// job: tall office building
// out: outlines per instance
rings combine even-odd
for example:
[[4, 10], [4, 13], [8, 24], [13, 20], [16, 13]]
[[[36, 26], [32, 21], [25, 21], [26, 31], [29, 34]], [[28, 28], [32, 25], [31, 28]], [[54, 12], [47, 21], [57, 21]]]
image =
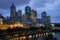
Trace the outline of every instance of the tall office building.
[[28, 21], [31, 21], [31, 8], [28, 6], [26, 6], [25, 9], [25, 14]]
[[17, 14], [19, 22], [22, 22], [22, 11], [20, 10], [18, 10]]
[[36, 23], [37, 19], [37, 11], [33, 10], [31, 10], [31, 21], [35, 23]]
[[13, 17], [13, 20], [15, 23], [22, 22], [22, 17], [21, 19], [22, 15], [22, 11], [21, 13], [19, 9], [18, 13], [17, 11], [14, 19]]
[[27, 21], [26, 16], [24, 13], [22, 16], [22, 21], [25, 25]]
[[47, 18], [46, 20], [47, 15], [45, 11], [43, 12], [42, 13], [42, 24], [46, 24]]
[[22, 11], [20, 10], [18, 10], [18, 17], [21, 17], [22, 15]]
[[47, 24], [50, 24], [51, 23], [50, 16], [47, 16]]
[[45, 11], [43, 12], [42, 13], [42, 18], [46, 18], [47, 15]]
[[10, 17], [13, 18], [15, 17], [16, 12], [16, 8], [14, 4], [12, 4], [10, 8]]

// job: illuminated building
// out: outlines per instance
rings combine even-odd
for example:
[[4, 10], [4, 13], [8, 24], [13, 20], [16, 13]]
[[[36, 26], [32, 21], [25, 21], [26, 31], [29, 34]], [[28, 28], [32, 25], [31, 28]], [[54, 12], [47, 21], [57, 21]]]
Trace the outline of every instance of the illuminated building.
[[0, 18], [0, 24], [3, 24], [3, 20], [4, 19]]
[[4, 18], [0, 13], [0, 24], [3, 24], [4, 20]]
[[50, 26], [51, 22], [50, 17], [49, 15], [48, 17], [45, 11], [43, 12], [42, 13], [42, 24], [44, 24], [46, 26]]
[[13, 18], [15, 17], [16, 12], [16, 8], [14, 4], [12, 4], [10, 8], [10, 17]]
[[27, 21], [26, 16], [24, 13], [22, 16], [22, 21], [25, 25]]
[[46, 24], [47, 18], [46, 20], [47, 15], [45, 11], [43, 12], [42, 13], [42, 24]]
[[14, 4], [13, 3], [10, 7], [10, 14], [11, 22], [14, 23], [15, 23], [16, 19], [15, 21], [16, 17], [15, 18], [16, 14], [16, 8]]
[[25, 27], [30, 26], [31, 22], [30, 22], [26, 19], [26, 15], [24, 14], [23, 13], [22, 19], [22, 23], [26, 24], [25, 25]]
[[22, 11], [20, 10], [18, 10], [18, 17], [21, 17], [22, 15]]
[[42, 13], [42, 18], [46, 18], [47, 15], [45, 11], [43, 12]]
[[20, 10], [19, 9], [17, 14], [19, 15], [17, 15], [18, 17], [19, 22], [22, 22], [22, 11]]
[[50, 18], [50, 16], [47, 16], [47, 24], [50, 24], [51, 23]]
[[26, 19], [29, 21], [31, 21], [31, 8], [28, 6], [26, 6], [25, 9]]
[[14, 23], [18, 22], [22, 23], [22, 11], [20, 10], [18, 10], [18, 13], [17, 11], [14, 19], [13, 18]]
[[16, 8], [14, 4], [12, 4], [10, 8], [10, 14], [11, 22], [14, 23], [18, 22], [22, 22], [22, 17], [21, 19], [22, 13], [21, 9], [20, 11], [19, 9], [17, 13], [16, 10]]
[[0, 29], [4, 29], [11, 28], [22, 27], [24, 27], [24, 24], [17, 22], [19, 23], [11, 24], [3, 24], [1, 25], [0, 23]]
[[33, 10], [31, 10], [31, 21], [35, 23], [36, 23], [37, 19], [37, 11]]

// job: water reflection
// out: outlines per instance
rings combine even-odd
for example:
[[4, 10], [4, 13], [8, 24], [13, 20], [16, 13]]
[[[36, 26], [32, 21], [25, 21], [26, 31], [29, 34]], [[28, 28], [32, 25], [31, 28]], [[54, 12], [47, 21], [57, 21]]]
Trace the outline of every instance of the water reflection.
[[[32, 40], [43, 40], [43, 34], [37, 34], [35, 39], [33, 35], [33, 37], [34, 39]], [[26, 40], [27, 37], [25, 36], [18, 38], [9, 39], [12, 40]], [[52, 35], [53, 33], [54, 37], [58, 38], [56, 39], [59, 40], [60, 40], [60, 33], [54, 33], [53, 31]], [[32, 35], [30, 35], [29, 38], [29, 40], [32, 39]]]
[[[58, 39], [56, 40], [60, 40], [60, 33], [52, 33], [54, 36], [55, 37]], [[42, 40], [44, 39], [40, 37], [38, 38], [36, 39], [38, 40]]]
[[42, 37], [38, 37], [37, 40], [43, 40], [43, 38]]
[[55, 33], [55, 37], [58, 39], [56, 40], [60, 40], [60, 33]]

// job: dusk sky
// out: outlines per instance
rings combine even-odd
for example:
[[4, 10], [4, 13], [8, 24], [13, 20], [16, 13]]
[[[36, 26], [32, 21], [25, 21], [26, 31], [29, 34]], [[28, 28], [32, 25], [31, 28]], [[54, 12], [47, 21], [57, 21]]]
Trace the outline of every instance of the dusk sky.
[[32, 9], [37, 10], [38, 18], [41, 18], [41, 12], [46, 11], [48, 16], [49, 14], [51, 17], [51, 22], [60, 22], [60, 0], [0, 0], [0, 14], [1, 14], [5, 17], [9, 16], [10, 12], [10, 7], [12, 3], [14, 3], [16, 7], [16, 11], [20, 10], [24, 11], [23, 12], [24, 15], [25, 6], [30, 6], [31, 8]]

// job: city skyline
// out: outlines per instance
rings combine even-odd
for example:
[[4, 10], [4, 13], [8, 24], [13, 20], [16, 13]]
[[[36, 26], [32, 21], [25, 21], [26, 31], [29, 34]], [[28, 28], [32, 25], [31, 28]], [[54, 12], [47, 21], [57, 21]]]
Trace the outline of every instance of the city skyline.
[[[9, 1], [8, 0], [5, 0], [6, 1], [0, 0], [0, 4], [1, 6], [0, 6], [0, 14], [1, 14], [6, 17], [6, 16], [9, 16], [9, 6], [11, 6], [12, 2], [14, 3], [15, 6], [18, 7], [16, 8], [17, 10], [22, 10], [24, 15], [25, 10], [24, 8], [25, 8], [25, 6], [27, 6], [27, 5], [30, 6], [32, 9], [37, 10], [38, 13], [37, 13], [38, 14], [38, 18], [41, 18], [41, 14], [43, 11], [46, 11], [48, 15], [50, 15], [52, 20], [51, 20], [52, 22], [60, 22], [59, 18], [60, 18], [60, 16], [59, 16], [59, 10], [57, 8], [55, 8], [57, 6], [59, 7], [59, 5], [57, 5], [57, 4], [59, 4], [59, 0], [52, 1], [52, 0], [51, 1], [50, 0], [48, 1], [49, 0], [43, 1], [43, 0], [41, 0], [39, 1], [39, 0], [34, 1], [34, 0], [31, 0], [29, 1], [29, 0], [26, 1], [26, 0], [23, 0], [21, 1], [21, 0], [12, 0], [12, 2], [9, 0]], [[3, 5], [1, 5], [1, 2]], [[36, 3], [37, 5], [35, 5]], [[4, 15], [4, 13], [6, 14]], [[49, 3], [49, 6], [48, 6]], [[3, 2], [5, 2], [3, 3]], [[45, 4], [44, 3], [45, 2]], [[6, 4], [4, 5], [4, 4]], [[57, 2], [58, 2], [58, 3]], [[38, 3], [38, 4], [37, 3]], [[40, 4], [41, 3], [41, 4]], [[44, 5], [43, 4], [44, 4]], [[56, 5], [55, 4], [56, 4]], [[50, 14], [51, 13], [51, 14]]]

